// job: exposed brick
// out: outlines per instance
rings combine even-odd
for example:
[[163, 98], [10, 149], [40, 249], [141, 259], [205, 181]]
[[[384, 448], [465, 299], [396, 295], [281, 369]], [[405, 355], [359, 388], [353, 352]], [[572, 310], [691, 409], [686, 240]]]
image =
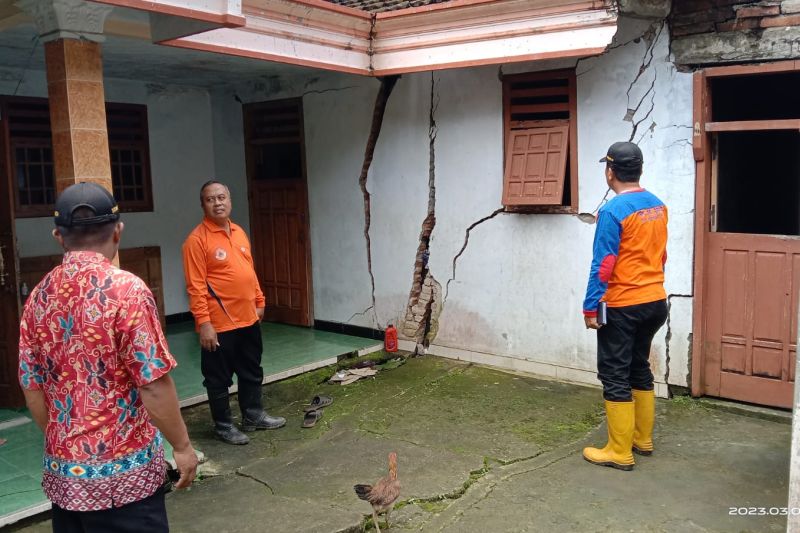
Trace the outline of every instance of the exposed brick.
[[772, 17], [761, 19], [760, 25], [762, 28], [775, 27], [800, 26], [800, 14], [795, 14], [793, 15], [787, 15]]
[[672, 33], [673, 37], [678, 37], [703, 33], [707, 33], [715, 31], [715, 24], [711, 22], [706, 23], [692, 24], [674, 27], [673, 28]]
[[789, 14], [800, 13], [800, 0], [784, 0], [781, 4], [781, 11], [785, 14]]
[[718, 32], [723, 32], [738, 31], [754, 29], [761, 27], [760, 23], [762, 19], [753, 18], [749, 19], [740, 19], [728, 22], [720, 23], [716, 26]]
[[715, 7], [709, 5], [707, 9], [679, 14], [673, 13], [670, 20], [673, 27], [684, 25], [697, 24], [707, 22], [723, 22], [735, 18], [735, 14], [733, 8], [729, 7]]
[[752, 18], [780, 15], [780, 5], [770, 5], [768, 6], [753, 6], [743, 7], [736, 9], [736, 14], [737, 18]]

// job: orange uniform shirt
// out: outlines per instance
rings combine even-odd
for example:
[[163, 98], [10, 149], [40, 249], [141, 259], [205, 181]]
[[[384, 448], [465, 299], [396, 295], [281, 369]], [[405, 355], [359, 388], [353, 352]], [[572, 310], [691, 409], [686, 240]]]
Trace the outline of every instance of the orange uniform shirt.
[[205, 219], [194, 229], [183, 244], [184, 271], [190, 307], [197, 327], [209, 321], [217, 332], [223, 332], [253, 325], [258, 319], [255, 308], [265, 307], [265, 298], [260, 288], [254, 267], [249, 239], [241, 227], [230, 221], [230, 234], [209, 219]]

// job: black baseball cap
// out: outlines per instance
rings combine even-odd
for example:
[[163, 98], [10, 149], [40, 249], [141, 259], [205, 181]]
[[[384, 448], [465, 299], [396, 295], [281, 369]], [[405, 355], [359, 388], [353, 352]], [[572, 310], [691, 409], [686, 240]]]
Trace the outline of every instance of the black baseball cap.
[[609, 147], [607, 155], [600, 159], [600, 163], [606, 163], [616, 168], [631, 169], [636, 169], [642, 166], [643, 162], [643, 156], [641, 151], [636, 144], [629, 142], [616, 142]]
[[[81, 182], [70, 186], [63, 191], [56, 200], [54, 217], [55, 225], [64, 227], [83, 226], [118, 221], [120, 216], [118, 206], [112, 195], [104, 188], [94, 183], [86, 182]], [[80, 208], [87, 208], [94, 212], [94, 216], [73, 219], [74, 212]]]

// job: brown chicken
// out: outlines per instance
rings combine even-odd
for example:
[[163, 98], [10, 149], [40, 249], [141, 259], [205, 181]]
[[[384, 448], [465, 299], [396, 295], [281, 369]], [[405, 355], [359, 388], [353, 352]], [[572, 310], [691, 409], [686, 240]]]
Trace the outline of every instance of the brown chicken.
[[373, 485], [358, 484], [353, 487], [359, 498], [370, 503], [372, 507], [373, 520], [377, 533], [381, 533], [378, 524], [378, 514], [385, 513], [386, 527], [389, 528], [389, 515], [400, 494], [400, 483], [397, 477], [397, 453], [391, 452], [388, 457], [389, 465], [389, 470], [388, 475], [380, 479]]

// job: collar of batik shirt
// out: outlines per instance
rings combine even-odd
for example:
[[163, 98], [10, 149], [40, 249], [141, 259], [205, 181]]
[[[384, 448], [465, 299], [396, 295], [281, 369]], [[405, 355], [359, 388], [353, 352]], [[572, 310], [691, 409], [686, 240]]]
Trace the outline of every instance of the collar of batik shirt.
[[89, 251], [71, 251], [65, 253], [63, 257], [62, 264], [65, 265], [87, 263], [99, 264], [104, 263], [111, 263], [111, 261], [101, 253]]

